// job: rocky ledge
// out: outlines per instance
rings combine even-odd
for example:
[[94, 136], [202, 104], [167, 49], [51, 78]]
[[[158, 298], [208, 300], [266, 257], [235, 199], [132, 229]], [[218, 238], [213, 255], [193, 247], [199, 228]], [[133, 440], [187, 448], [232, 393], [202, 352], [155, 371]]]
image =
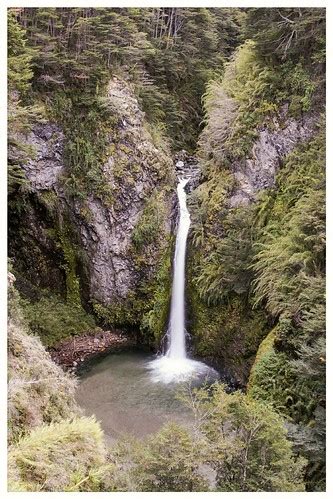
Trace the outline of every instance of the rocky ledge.
[[127, 348], [135, 346], [137, 341], [135, 336], [129, 336], [117, 330], [111, 331], [103, 331], [92, 333], [86, 333], [79, 336], [68, 339], [61, 342], [55, 347], [48, 349], [53, 361], [68, 371], [75, 372], [84, 365], [96, 357]]

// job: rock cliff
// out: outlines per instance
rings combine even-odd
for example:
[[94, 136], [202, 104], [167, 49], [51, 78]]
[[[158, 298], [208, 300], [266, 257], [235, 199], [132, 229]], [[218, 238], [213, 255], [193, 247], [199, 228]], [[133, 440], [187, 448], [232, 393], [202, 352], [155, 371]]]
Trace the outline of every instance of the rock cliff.
[[258, 192], [274, 186], [277, 171], [281, 165], [284, 158], [297, 146], [301, 143], [309, 140], [314, 134], [318, 120], [318, 116], [313, 113], [305, 115], [300, 119], [286, 118], [287, 108], [281, 111], [280, 120], [286, 119], [283, 129], [276, 121], [274, 129], [264, 128], [258, 130], [258, 137], [254, 143], [249, 157], [245, 158], [241, 161], [237, 161], [232, 164], [231, 169], [235, 182], [235, 186], [229, 201], [230, 207], [236, 207], [242, 205], [246, 205], [254, 201]]
[[[142, 281], [149, 281], [159, 266], [161, 256], [168, 246], [171, 232], [171, 211], [173, 207], [173, 190], [175, 183], [173, 163], [166, 147], [156, 146], [132, 88], [128, 83], [115, 77], [109, 83], [104, 100], [108, 111], [113, 117], [113, 126], [108, 129], [104, 163], [100, 165], [102, 184], [101, 189], [108, 193], [106, 197], [90, 191], [86, 196], [67, 188], [72, 176], [66, 153], [67, 136], [60, 122], [49, 122], [35, 125], [24, 141], [34, 149], [34, 154], [24, 167], [29, 184], [24, 207], [19, 216], [15, 215], [12, 224], [16, 233], [11, 239], [10, 254], [21, 278], [21, 288], [23, 281], [62, 291], [69, 297], [74, 280], [77, 284], [85, 303], [98, 303], [106, 306], [127, 298], [129, 294], [133, 295]], [[147, 220], [152, 223], [150, 238], [145, 245], [135, 244], [134, 234], [146, 229]]]

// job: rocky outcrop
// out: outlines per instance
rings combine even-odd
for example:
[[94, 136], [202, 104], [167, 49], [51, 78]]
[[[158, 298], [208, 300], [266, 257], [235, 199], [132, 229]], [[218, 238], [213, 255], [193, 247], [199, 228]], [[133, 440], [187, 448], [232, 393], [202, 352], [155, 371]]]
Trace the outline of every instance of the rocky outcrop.
[[175, 155], [175, 167], [176, 173], [179, 178], [184, 177], [190, 179], [186, 185], [186, 190], [188, 193], [193, 191], [200, 184], [201, 178], [201, 170], [199, 162], [197, 158], [188, 154], [186, 150], [182, 150]]
[[113, 352], [132, 347], [136, 345], [136, 340], [131, 336], [126, 335], [120, 331], [103, 331], [83, 334], [78, 337], [74, 337], [63, 341], [57, 345], [57, 347], [49, 350], [52, 359], [56, 364], [61, 365], [64, 369], [72, 372], [76, 372], [90, 361], [97, 357]]
[[[140, 108], [129, 87], [119, 80], [114, 78], [108, 87], [108, 97], [111, 108], [117, 112], [118, 120], [118, 135], [116, 142], [110, 135], [110, 146], [114, 151], [103, 167], [104, 176], [113, 193], [114, 201], [108, 206], [90, 196], [86, 203], [90, 218], [89, 223], [80, 223], [80, 231], [82, 244], [90, 263], [90, 295], [104, 304], [115, 298], [126, 298], [128, 292], [136, 286], [139, 277], [136, 272], [132, 254], [132, 233], [148, 200], [156, 190], [160, 190], [164, 181], [172, 182], [172, 161], [154, 146], [151, 136], [144, 127], [144, 115]], [[170, 217], [166, 216], [162, 222], [161, 231], [170, 232]], [[149, 261], [148, 272], [153, 270], [155, 261]], [[168, 211], [172, 210], [170, 197], [164, 201], [168, 204]], [[80, 209], [80, 203], [75, 203], [76, 214]]]
[[276, 174], [281, 163], [286, 156], [297, 146], [301, 143], [309, 140], [314, 134], [319, 117], [313, 114], [309, 114], [298, 120], [291, 118], [287, 119], [282, 129], [276, 122], [276, 129], [263, 128], [258, 131], [258, 137], [252, 148], [251, 155], [247, 158], [233, 163], [231, 167], [232, 172], [236, 181], [236, 185], [229, 200], [229, 207], [235, 207], [248, 204], [254, 201], [258, 192], [274, 186]]
[[[175, 186], [174, 169], [171, 159], [166, 152], [155, 146], [136, 98], [129, 84], [115, 77], [109, 83], [105, 99], [107, 108], [114, 118], [115, 123], [108, 133], [107, 157], [105, 163], [100, 165], [103, 188], [109, 192], [108, 199], [95, 192], [87, 192], [84, 197], [68, 192], [67, 183], [71, 173], [65, 163], [64, 150], [67, 138], [58, 123], [47, 123], [35, 125], [25, 142], [34, 148], [35, 154], [24, 167], [31, 195], [34, 199], [26, 223], [31, 239], [35, 240], [41, 252], [53, 245], [52, 239], [58, 238], [63, 245], [62, 236], [54, 233], [62, 230], [67, 238], [69, 233], [75, 248], [79, 248], [75, 272], [84, 277], [85, 294], [88, 300], [106, 305], [125, 298], [135, 289], [142, 277], [134, 257], [132, 235], [148, 202], [159, 191], [165, 207], [159, 218], [159, 236], [155, 242], [157, 251], [145, 254], [144, 278], [148, 278], [153, 275], [157, 265], [159, 252], [166, 246], [171, 227], [171, 212], [173, 205], [171, 186]], [[52, 211], [54, 220], [49, 224], [44, 222]]]
[[39, 191], [50, 190], [54, 188], [58, 185], [60, 175], [64, 175], [64, 156], [63, 158], [65, 137], [60, 127], [54, 123], [44, 123], [35, 125], [33, 129], [29, 134], [26, 141], [32, 147], [34, 152], [33, 157], [23, 167], [30, 184], [34, 191]]

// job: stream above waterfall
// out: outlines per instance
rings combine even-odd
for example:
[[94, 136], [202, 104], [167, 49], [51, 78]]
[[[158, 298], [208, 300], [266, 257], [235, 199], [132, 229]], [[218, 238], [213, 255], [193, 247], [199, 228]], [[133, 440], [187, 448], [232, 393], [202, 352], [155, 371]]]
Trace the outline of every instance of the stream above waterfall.
[[207, 371], [198, 376], [191, 382], [165, 383], [154, 380], [149, 369], [149, 363], [155, 358], [150, 354], [139, 351], [129, 351], [120, 353], [111, 354], [94, 362], [87, 371], [82, 373], [76, 395], [77, 402], [83, 408], [86, 415], [95, 415], [100, 422], [108, 441], [112, 442], [126, 433], [140, 438], [157, 431], [165, 423], [173, 421], [186, 425], [191, 425], [194, 421], [192, 412], [177, 396], [181, 390], [190, 386], [198, 386], [213, 382], [217, 379], [213, 370], [209, 371], [211, 376], [207, 378]]

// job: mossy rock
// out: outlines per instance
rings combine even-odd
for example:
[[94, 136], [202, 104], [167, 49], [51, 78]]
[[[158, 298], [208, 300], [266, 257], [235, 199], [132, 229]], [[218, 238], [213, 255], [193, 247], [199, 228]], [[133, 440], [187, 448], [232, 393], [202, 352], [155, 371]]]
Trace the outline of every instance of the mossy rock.
[[250, 395], [255, 389], [257, 374], [260, 369], [260, 364], [266, 362], [274, 353], [275, 329], [273, 329], [266, 337], [261, 343], [257, 352], [254, 363], [251, 369], [250, 373], [249, 382], [248, 380], [247, 390]]
[[39, 300], [33, 303], [26, 300], [22, 300], [23, 312], [26, 320], [32, 332], [40, 337], [44, 345], [51, 347], [68, 337], [75, 336], [88, 331], [96, 330], [97, 326], [94, 317], [86, 312], [81, 305], [66, 302], [56, 295], [46, 294]]
[[249, 396], [273, 405], [277, 411], [286, 416], [292, 415], [294, 411], [293, 406], [297, 396], [295, 393], [295, 374], [291, 371], [289, 361], [287, 355], [282, 352], [277, 352], [274, 347], [277, 331], [277, 326], [267, 336], [260, 345], [256, 358], [251, 370], [249, 381], [247, 387], [247, 392]]
[[[166, 330], [171, 295], [172, 263], [173, 238], [169, 243], [160, 256], [156, 266], [157, 270], [150, 278], [140, 280], [136, 289], [131, 291], [125, 299], [116, 301], [107, 305], [95, 302], [93, 306], [94, 311], [101, 323], [107, 327], [121, 327], [131, 331], [140, 331], [142, 335], [141, 340], [144, 344], [149, 345], [157, 349]], [[136, 262], [138, 267], [145, 266], [146, 262], [144, 256], [137, 255]]]
[[190, 314], [192, 318], [188, 328], [193, 340], [194, 352], [199, 356], [210, 359], [222, 369], [228, 372], [242, 384], [246, 383], [253, 360], [258, 347], [267, 330], [266, 315], [261, 311], [253, 311], [247, 302], [236, 296], [221, 304], [214, 306], [209, 306], [199, 298], [198, 293], [192, 289], [189, 295]]

